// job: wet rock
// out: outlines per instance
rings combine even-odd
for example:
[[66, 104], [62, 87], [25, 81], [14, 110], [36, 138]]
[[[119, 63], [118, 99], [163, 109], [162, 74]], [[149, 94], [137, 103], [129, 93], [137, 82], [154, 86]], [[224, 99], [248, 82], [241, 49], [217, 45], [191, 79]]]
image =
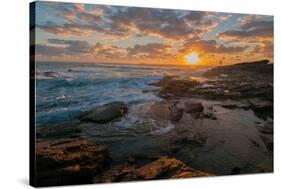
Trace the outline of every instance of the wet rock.
[[79, 128], [76, 124], [68, 123], [61, 123], [63, 124], [54, 125], [50, 125], [41, 127], [36, 129], [36, 139], [39, 140], [44, 139], [44, 140], [48, 139], [52, 139], [69, 138], [76, 138], [80, 137], [81, 133], [81, 128]]
[[266, 117], [273, 117], [273, 102], [269, 101], [262, 100], [257, 98], [254, 98], [249, 100], [250, 108], [255, 112], [256, 116], [261, 118], [265, 120], [268, 118]]
[[159, 81], [159, 85], [162, 86], [166, 85], [167, 83], [174, 79], [179, 78], [178, 76], [174, 75], [166, 75]]
[[266, 124], [262, 126], [257, 126], [258, 131], [263, 134], [271, 134], [272, 136], [273, 132], [273, 123], [270, 123]]
[[184, 105], [185, 109], [184, 109], [186, 113], [198, 113], [202, 112], [204, 108], [202, 104], [203, 103], [197, 102], [185, 102]]
[[250, 105], [249, 105], [248, 101], [243, 101], [244, 100], [240, 101], [230, 102], [228, 101], [222, 102], [221, 105], [223, 108], [232, 109], [241, 109], [248, 110], [250, 109]]
[[156, 86], [160, 86], [160, 81], [150, 81], [146, 83], [147, 85]]
[[259, 147], [260, 146], [258, 142], [256, 140], [249, 138], [250, 142], [254, 145], [252, 146]]
[[204, 108], [202, 104], [203, 103], [197, 102], [185, 102], [184, 105], [184, 110], [186, 113], [190, 113], [194, 118], [198, 118], [199, 117], [201, 112], [202, 112]]
[[204, 176], [208, 176], [212, 175], [208, 173], [204, 173], [193, 169], [187, 166], [182, 162], [174, 158], [164, 157], [161, 158], [147, 165], [137, 169], [135, 172], [134, 176], [142, 178], [145, 180], [157, 179], [164, 178], [186, 178]]
[[158, 93], [158, 94], [160, 97], [181, 96], [186, 96], [188, 91], [197, 85], [198, 85], [199, 82], [191, 79], [185, 78], [187, 79], [181, 79], [177, 77], [173, 76], [166, 76], [160, 81], [159, 86], [160, 84], [160, 89]]
[[[202, 83], [199, 88], [195, 88], [193, 92], [194, 95], [198, 94], [203, 96], [209, 99], [229, 99], [236, 100], [252, 98], [259, 98], [265, 100], [273, 101], [273, 64], [268, 64], [268, 60], [262, 60], [260, 61], [243, 63], [226, 66], [217, 67], [209, 70], [204, 73], [205, 78], [206, 77], [210, 79]], [[202, 87], [207, 86], [209, 87]]]
[[101, 176], [94, 178], [94, 182], [116, 182], [125, 181], [146, 180], [162, 179], [177, 178], [188, 178], [195, 177], [210, 176], [214, 175], [209, 173], [199, 171], [191, 168], [182, 162], [174, 158], [169, 157], [165, 156], [160, 158], [153, 162], [138, 168], [131, 167], [126, 165], [120, 166], [115, 167], [106, 172]]
[[[135, 170], [134, 167], [130, 166], [126, 164], [122, 165], [118, 165], [111, 168], [107, 171], [103, 173], [100, 175], [94, 177], [93, 179], [93, 183], [109, 183], [116, 182], [129, 181], [128, 178], [125, 178], [129, 175], [131, 175], [133, 174]], [[131, 181], [135, 180], [137, 179], [133, 179]]]
[[45, 72], [43, 74], [44, 76], [53, 78], [56, 77], [56, 72], [50, 71]]
[[223, 107], [229, 109], [233, 109], [237, 108], [237, 104], [231, 103], [225, 103], [221, 105]]
[[206, 108], [205, 106], [201, 114], [201, 117], [204, 118], [215, 120], [217, 119], [216, 115], [214, 113], [213, 107], [211, 106], [207, 106]]
[[155, 92], [158, 90], [154, 89], [146, 89], [141, 91], [143, 92], [141, 93], [146, 93]]
[[178, 133], [178, 136], [174, 138], [172, 143], [173, 147], [177, 146], [188, 145], [201, 145], [205, 144], [205, 142], [207, 138], [199, 133], [190, 131], [183, 131], [182, 133]]
[[36, 184], [39, 186], [68, 185], [70, 184], [91, 183], [92, 177], [104, 170], [110, 163], [111, 159], [108, 151], [105, 147], [98, 144], [97, 143], [79, 139], [61, 139], [57, 140], [47, 141], [36, 143]]
[[181, 108], [177, 107], [177, 104], [176, 103], [174, 104], [169, 107], [170, 113], [170, 120], [173, 121], [178, 121], [182, 118], [183, 114], [183, 108]]
[[117, 118], [122, 117], [126, 112], [127, 114], [128, 109], [127, 105], [122, 102], [113, 102], [95, 108], [86, 112], [81, 114], [79, 118], [80, 118], [81, 121], [88, 121], [98, 123], [105, 123], [113, 120]]
[[272, 146], [274, 146], [273, 143], [273, 135], [271, 134], [264, 134], [262, 132], [260, 136], [265, 145], [268, 150], [272, 152], [274, 147]]

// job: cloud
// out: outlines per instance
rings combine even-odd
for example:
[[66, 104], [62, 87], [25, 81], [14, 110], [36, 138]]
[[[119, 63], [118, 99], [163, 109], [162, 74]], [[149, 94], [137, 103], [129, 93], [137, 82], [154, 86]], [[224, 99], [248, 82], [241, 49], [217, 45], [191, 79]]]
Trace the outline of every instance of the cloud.
[[51, 38], [47, 40], [49, 44], [36, 44], [35, 47], [36, 51], [36, 55], [45, 56], [51, 56], [56, 57], [66, 55], [71, 56], [82, 57], [105, 58], [117, 58], [115, 57], [121, 58], [125, 56], [126, 54], [126, 49], [122, 49], [117, 47], [98, 43], [91, 45], [86, 41], [72, 40], [67, 40]]
[[205, 53], [219, 53], [217, 54], [224, 53], [229, 53], [227, 54], [236, 53], [240, 53], [247, 49], [249, 47], [247, 46], [234, 46], [236, 47], [231, 46], [227, 46], [220, 44], [216, 44], [218, 43], [214, 40], [197, 40], [199, 41], [195, 41], [189, 42], [184, 44], [184, 48], [181, 49], [180, 52], [185, 53], [189, 51], [197, 51]]
[[37, 57], [38, 55], [41, 56], [59, 56], [65, 54], [65, 52], [64, 48], [61, 47], [51, 46], [39, 44], [36, 44], [35, 46], [35, 50]]
[[127, 48], [128, 56], [145, 57], [153, 58], [160, 57], [165, 58], [165, 56], [167, 56], [171, 55], [170, 52], [170, 50], [173, 48], [169, 45], [160, 43], [148, 43], [150, 44], [142, 45], [136, 45], [133, 47], [131, 47]]
[[238, 20], [239, 29], [226, 31], [218, 34], [218, 38], [224, 40], [236, 40], [234, 39], [243, 40], [249, 38], [253, 39], [254, 38], [260, 38], [258, 39], [265, 38], [272, 38], [273, 36], [273, 21], [269, 20], [261, 20], [262, 16], [257, 16], [253, 15], [255, 16], [247, 16], [242, 19]]
[[133, 30], [146, 35], [157, 35], [163, 38], [174, 40], [186, 40], [198, 38], [202, 36], [206, 29], [206, 28], [211, 26], [214, 27], [215, 23], [211, 20], [207, 18], [208, 13], [200, 12], [189, 12], [185, 15], [173, 10], [153, 9], [133, 8], [129, 8], [124, 10], [120, 10], [110, 17], [113, 23], [112, 26], [114, 30], [118, 31], [122, 31], [129, 32]]
[[251, 53], [260, 54], [264, 56], [271, 57], [273, 57], [274, 47], [273, 42], [271, 41], [267, 41], [261, 44], [256, 45], [251, 52]]
[[217, 26], [217, 24], [213, 19], [208, 12], [185, 11], [181, 11], [161, 9], [140, 8], [130, 7], [125, 8], [121, 7], [105, 6], [99, 5], [90, 10], [85, 8], [82, 4], [74, 4], [73, 6], [69, 6], [69, 4], [63, 4], [60, 6], [52, 6], [56, 11], [58, 16], [65, 21], [62, 23], [47, 22], [44, 24], [36, 24], [39, 28], [50, 33], [63, 36], [75, 36], [88, 35], [86, 36], [94, 35], [95, 32], [114, 37], [118, 37], [119, 39], [129, 37], [135, 35], [156, 35], [169, 40], [184, 40], [197, 39], [210, 30]]
[[[204, 53], [207, 56], [216, 56], [212, 59], [228, 54], [233, 57], [240, 53], [244, 55], [252, 53], [267, 56], [273, 56], [273, 24], [272, 17], [268, 16], [254, 15], [236, 15], [225, 13], [160, 9], [95, 5], [91, 6], [82, 4], [56, 3], [47, 2], [48, 6], [52, 8], [50, 17], [45, 17], [37, 22], [36, 25], [40, 32], [44, 31], [56, 35], [59, 39], [47, 39], [47, 44], [36, 44], [37, 54], [44, 56], [67, 56], [71, 57], [96, 59], [100, 58], [116, 60], [119, 59], [127, 59], [131, 61], [147, 59], [153, 58], [159, 60], [167, 62], [173, 60], [169, 58], [178, 58], [190, 51], [196, 51]], [[62, 40], [65, 36], [68, 39], [93, 39], [98, 42], [91, 45], [88, 41], [78, 40]], [[42, 38], [46, 39], [48, 34]], [[118, 46], [111, 45], [116, 43]], [[216, 34], [217, 31], [223, 31]]]
[[218, 34], [218, 38], [223, 41], [230, 44], [247, 45], [252, 46], [251, 54], [254, 55], [264, 56], [272, 59], [273, 57], [273, 21], [271, 16], [255, 15], [250, 15], [239, 18], [236, 24], [240, 27], [236, 30], [231, 30], [223, 32]]
[[60, 6], [51, 6], [56, 12], [57, 16], [61, 16], [66, 21], [70, 23], [82, 23], [80, 22], [86, 23], [97, 22], [101, 21], [101, 18], [102, 14], [91, 14], [96, 12], [93, 12], [93, 10], [87, 11], [89, 10], [85, 9], [85, 6], [86, 5], [77, 3], [73, 4], [62, 3]]
[[114, 58], [116, 59], [123, 58], [125, 57], [127, 53], [126, 54], [126, 49], [123, 49], [115, 46], [107, 45], [99, 43], [97, 43], [91, 47], [90, 52], [91, 56], [96, 56], [104, 58]]
[[35, 45], [35, 48], [36, 54], [40, 55], [51, 56], [70, 55], [86, 54], [89, 53], [91, 47], [88, 42], [84, 41], [75, 40], [71, 40], [53, 39], [48, 39], [48, 45], [38, 44]]

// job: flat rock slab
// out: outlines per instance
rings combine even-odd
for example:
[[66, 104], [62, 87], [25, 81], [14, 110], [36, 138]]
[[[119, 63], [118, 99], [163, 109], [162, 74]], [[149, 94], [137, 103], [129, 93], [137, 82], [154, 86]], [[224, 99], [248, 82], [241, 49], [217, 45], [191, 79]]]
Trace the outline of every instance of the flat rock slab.
[[91, 178], [102, 171], [110, 164], [111, 160], [109, 152], [105, 147], [94, 142], [78, 139], [59, 139], [61, 140], [56, 140], [40, 142], [36, 144], [36, 182], [37, 186], [46, 186], [61, 185], [70, 184], [91, 183]]
[[189, 167], [184, 163], [179, 160], [165, 156], [164, 156], [150, 163], [139, 168], [135, 168], [131, 166], [127, 165], [118, 166], [114, 167], [107, 171], [101, 176], [94, 178], [94, 182], [102, 182], [100, 183], [109, 182], [132, 181], [139, 180], [151, 180], [158, 179], [181, 178], [201, 177], [206, 176], [215, 176], [209, 173], [198, 171]]

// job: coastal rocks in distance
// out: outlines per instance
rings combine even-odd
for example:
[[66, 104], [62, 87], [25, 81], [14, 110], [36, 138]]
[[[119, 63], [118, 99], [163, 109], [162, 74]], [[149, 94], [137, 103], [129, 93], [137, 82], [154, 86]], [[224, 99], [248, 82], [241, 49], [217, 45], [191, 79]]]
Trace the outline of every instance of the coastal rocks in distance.
[[204, 76], [210, 79], [200, 85], [192, 91], [194, 95], [201, 95], [205, 98], [210, 99], [228, 99], [237, 100], [253, 98], [258, 98], [264, 100], [273, 101], [273, 64], [269, 64], [269, 60], [260, 60], [262, 61], [249, 62], [230, 65], [217, 67], [209, 70], [204, 73]]
[[125, 181], [150, 180], [159, 179], [189, 178], [193, 177], [214, 176], [214, 175], [209, 173], [203, 172], [193, 169], [189, 167], [184, 163], [174, 158], [164, 156], [156, 160], [141, 167], [137, 168], [127, 165], [121, 165], [114, 167], [107, 171], [102, 175], [94, 178], [94, 183], [101, 183], [108, 182], [106, 183]]
[[[258, 60], [260, 61], [248, 62], [235, 64], [227, 66], [222, 66], [214, 68], [206, 72], [205, 73], [204, 75], [209, 77], [218, 76], [223, 77], [228, 76], [226, 77], [231, 77], [235, 75], [241, 75], [246, 72], [250, 73], [251, 74], [259, 73], [262, 74], [272, 74], [273, 72], [273, 68], [272, 64], [269, 64], [269, 60]], [[247, 75], [243, 76], [246, 77], [247, 77]], [[240, 70], [240, 74], [239, 72]]]
[[40, 142], [36, 144], [36, 177], [37, 186], [67, 185], [65, 184], [80, 184], [91, 183], [92, 177], [104, 170], [110, 163], [111, 159], [108, 151], [105, 147], [94, 142], [78, 139], [60, 139], [56, 140]]
[[98, 123], [105, 123], [113, 120], [117, 118], [121, 117], [126, 113], [128, 112], [128, 108], [126, 104], [122, 102], [112, 102], [95, 108], [86, 112], [82, 113], [79, 118], [82, 121], [88, 121]]
[[158, 92], [158, 95], [161, 97], [166, 98], [176, 96], [186, 96], [188, 91], [192, 88], [198, 85], [198, 81], [193, 80], [188, 78], [182, 78], [182, 79], [175, 76], [165, 76], [159, 83], [160, 88]]

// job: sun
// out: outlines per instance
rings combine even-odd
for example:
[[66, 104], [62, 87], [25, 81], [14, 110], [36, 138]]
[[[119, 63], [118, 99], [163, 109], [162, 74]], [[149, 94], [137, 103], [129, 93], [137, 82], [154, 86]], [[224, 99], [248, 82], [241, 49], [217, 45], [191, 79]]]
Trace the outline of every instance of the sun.
[[197, 53], [196, 52], [192, 52], [190, 53], [185, 56], [185, 60], [187, 64], [195, 64], [199, 63], [199, 58]]

